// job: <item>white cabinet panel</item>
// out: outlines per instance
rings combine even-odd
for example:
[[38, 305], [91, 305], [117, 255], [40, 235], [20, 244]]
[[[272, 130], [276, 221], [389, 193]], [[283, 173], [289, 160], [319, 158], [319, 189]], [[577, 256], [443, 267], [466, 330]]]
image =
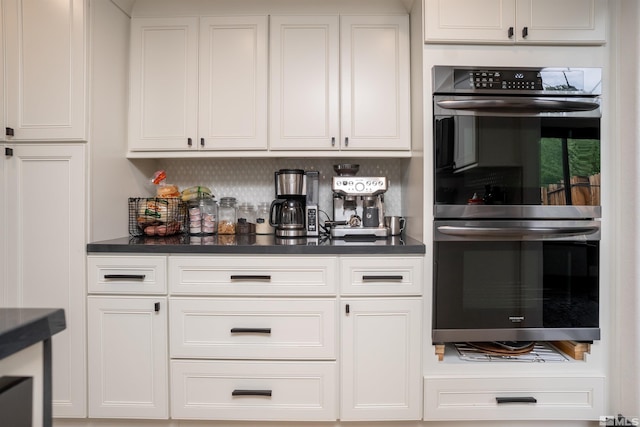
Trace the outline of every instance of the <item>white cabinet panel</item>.
[[131, 41], [131, 70], [129, 139], [130, 149], [140, 150], [196, 149], [195, 140], [197, 132], [198, 84], [198, 18], [141, 18], [132, 20]]
[[577, 44], [602, 44], [606, 41], [607, 9], [606, 0], [516, 0], [516, 15], [517, 31], [516, 36], [519, 43]]
[[53, 417], [82, 417], [86, 415], [85, 324], [85, 262], [85, 194], [86, 185], [84, 144], [59, 144], [50, 143], [28, 143], [12, 144], [13, 155], [3, 157], [6, 181], [3, 189], [6, 205], [6, 224], [2, 239], [6, 249], [4, 304], [8, 306], [58, 308], [65, 309], [67, 328], [52, 338], [53, 378]]
[[423, 270], [424, 258], [420, 257], [341, 257], [340, 262], [340, 270], [342, 275], [340, 279], [342, 295], [388, 295], [392, 296], [407, 295], [422, 295]]
[[199, 89], [199, 148], [208, 150], [213, 149], [224, 150], [267, 149], [267, 16], [237, 18], [227, 17], [214, 17], [202, 18], [200, 22]]
[[339, 18], [335, 16], [272, 16], [270, 23], [270, 115], [270, 148], [280, 150], [320, 150], [335, 149], [339, 147]]
[[171, 408], [172, 418], [181, 419], [281, 421], [334, 421], [337, 417], [337, 407], [336, 366], [335, 362], [312, 362], [202, 361], [175, 361], [171, 362], [171, 375], [172, 385]]
[[270, 59], [270, 150], [410, 150], [410, 95], [409, 16], [384, 16], [275, 16], [271, 18]]
[[454, 378], [426, 377], [424, 385], [425, 389], [424, 420], [534, 420], [538, 419], [555, 420], [598, 420], [604, 413], [604, 377], [526, 377], [510, 376], [508, 377], [458, 377]]
[[430, 43], [446, 42], [459, 43], [482, 43], [511, 44], [515, 43], [534, 44], [564, 44], [568, 45], [593, 44], [604, 44], [606, 40], [607, 8], [606, 0], [566, 0], [560, 1], [544, 0], [425, 0], [425, 42]]
[[336, 299], [290, 299], [214, 298], [171, 298], [170, 309], [171, 358], [227, 358], [250, 359], [335, 359], [337, 342], [336, 331]]
[[166, 256], [91, 256], [87, 256], [88, 271], [88, 293], [115, 294], [166, 294], [167, 290], [166, 271]]
[[168, 365], [167, 342], [167, 310], [166, 297], [114, 297], [92, 296], [88, 298], [89, 417], [97, 418], [140, 418], [159, 419], [168, 418]]
[[422, 301], [418, 298], [364, 298], [360, 299], [346, 298], [341, 300], [342, 314], [341, 360], [342, 364], [341, 384], [342, 400], [340, 419], [347, 421], [380, 420], [421, 420], [422, 388], [420, 375], [421, 371], [421, 343]]
[[5, 0], [3, 4], [5, 61], [6, 126], [13, 129], [14, 135], [6, 138], [12, 140], [86, 140], [86, 71], [85, 0], [61, 0], [53, 2], [44, 2], [37, 0]]
[[169, 256], [169, 272], [170, 292], [175, 295], [322, 295], [335, 295], [337, 287], [337, 257], [295, 257], [295, 262], [289, 257], [261, 257], [245, 256], [219, 257], [213, 256], [197, 257]]
[[341, 16], [341, 140], [342, 148], [348, 150], [410, 150], [410, 85], [409, 20], [408, 16]]
[[247, 150], [267, 149], [267, 16], [262, 16], [232, 17], [134, 18], [132, 23], [129, 149], [134, 151]]

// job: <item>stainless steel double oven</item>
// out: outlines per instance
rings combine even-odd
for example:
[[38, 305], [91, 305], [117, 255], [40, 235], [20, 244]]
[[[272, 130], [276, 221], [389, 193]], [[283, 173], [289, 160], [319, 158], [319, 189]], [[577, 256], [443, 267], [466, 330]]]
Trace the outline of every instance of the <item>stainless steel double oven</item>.
[[435, 67], [433, 108], [434, 144], [434, 300], [432, 337], [434, 342], [481, 341], [596, 340], [600, 338], [599, 319], [600, 176], [601, 70], [579, 68]]

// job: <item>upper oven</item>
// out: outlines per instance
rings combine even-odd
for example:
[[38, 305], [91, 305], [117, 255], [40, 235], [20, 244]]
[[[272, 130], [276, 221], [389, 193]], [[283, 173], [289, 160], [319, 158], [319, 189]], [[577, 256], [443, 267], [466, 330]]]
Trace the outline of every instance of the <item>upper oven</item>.
[[593, 68], [483, 68], [434, 66], [434, 93], [433, 104], [435, 192], [434, 214], [436, 218], [597, 218], [601, 217], [600, 200], [601, 70]]

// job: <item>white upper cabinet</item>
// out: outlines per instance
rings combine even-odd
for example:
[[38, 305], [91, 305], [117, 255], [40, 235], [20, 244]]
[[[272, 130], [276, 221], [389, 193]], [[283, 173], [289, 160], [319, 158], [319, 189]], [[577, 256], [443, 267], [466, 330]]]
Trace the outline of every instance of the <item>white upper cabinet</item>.
[[409, 21], [408, 16], [342, 16], [341, 21], [341, 141], [342, 149], [355, 150], [410, 150], [410, 76]]
[[516, 43], [541, 44], [604, 44], [606, 39], [606, 0], [430, 0], [425, 0], [425, 42], [430, 43], [448, 42], [457, 43], [487, 43], [510, 44]]
[[267, 18], [263, 16], [240, 17], [174, 18], [133, 18], [132, 23], [130, 119], [129, 147], [130, 151], [226, 150], [266, 149], [267, 57]]
[[409, 25], [408, 16], [275, 16], [271, 18], [270, 57], [270, 149], [277, 150], [410, 150]]
[[324, 150], [339, 147], [340, 130], [339, 122], [339, 16], [273, 16], [271, 18], [270, 47], [270, 148], [286, 150]]
[[41, 1], [37, 0], [3, 0], [4, 52], [5, 124], [8, 129], [4, 138], [8, 140], [86, 140], [86, 96], [85, 5], [84, 0]]

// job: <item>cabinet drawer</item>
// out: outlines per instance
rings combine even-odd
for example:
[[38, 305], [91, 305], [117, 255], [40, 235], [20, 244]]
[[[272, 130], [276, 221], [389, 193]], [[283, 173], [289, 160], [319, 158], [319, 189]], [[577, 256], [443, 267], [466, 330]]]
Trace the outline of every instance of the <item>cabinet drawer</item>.
[[244, 298], [240, 299], [226, 298], [173, 298], [170, 302], [170, 344], [171, 356], [175, 358], [224, 358], [257, 359], [336, 359], [336, 301], [332, 299], [272, 299]]
[[341, 259], [341, 294], [346, 295], [422, 295], [423, 269], [424, 257], [346, 257]]
[[87, 259], [88, 265], [88, 292], [106, 294], [166, 294], [167, 290], [166, 273], [166, 256], [93, 256], [89, 255]]
[[169, 258], [170, 290], [172, 294], [193, 295], [331, 295], [336, 294], [337, 262], [336, 257], [209, 257], [185, 257], [173, 256]]
[[336, 362], [269, 362], [245, 361], [247, 362], [174, 360], [171, 364], [171, 414], [174, 419], [282, 421], [287, 420], [310, 421], [334, 421], [337, 417]]
[[424, 420], [519, 420], [532, 419], [577, 420], [597, 420], [604, 412], [604, 377], [519, 377], [483, 378], [425, 378], [425, 391]]

